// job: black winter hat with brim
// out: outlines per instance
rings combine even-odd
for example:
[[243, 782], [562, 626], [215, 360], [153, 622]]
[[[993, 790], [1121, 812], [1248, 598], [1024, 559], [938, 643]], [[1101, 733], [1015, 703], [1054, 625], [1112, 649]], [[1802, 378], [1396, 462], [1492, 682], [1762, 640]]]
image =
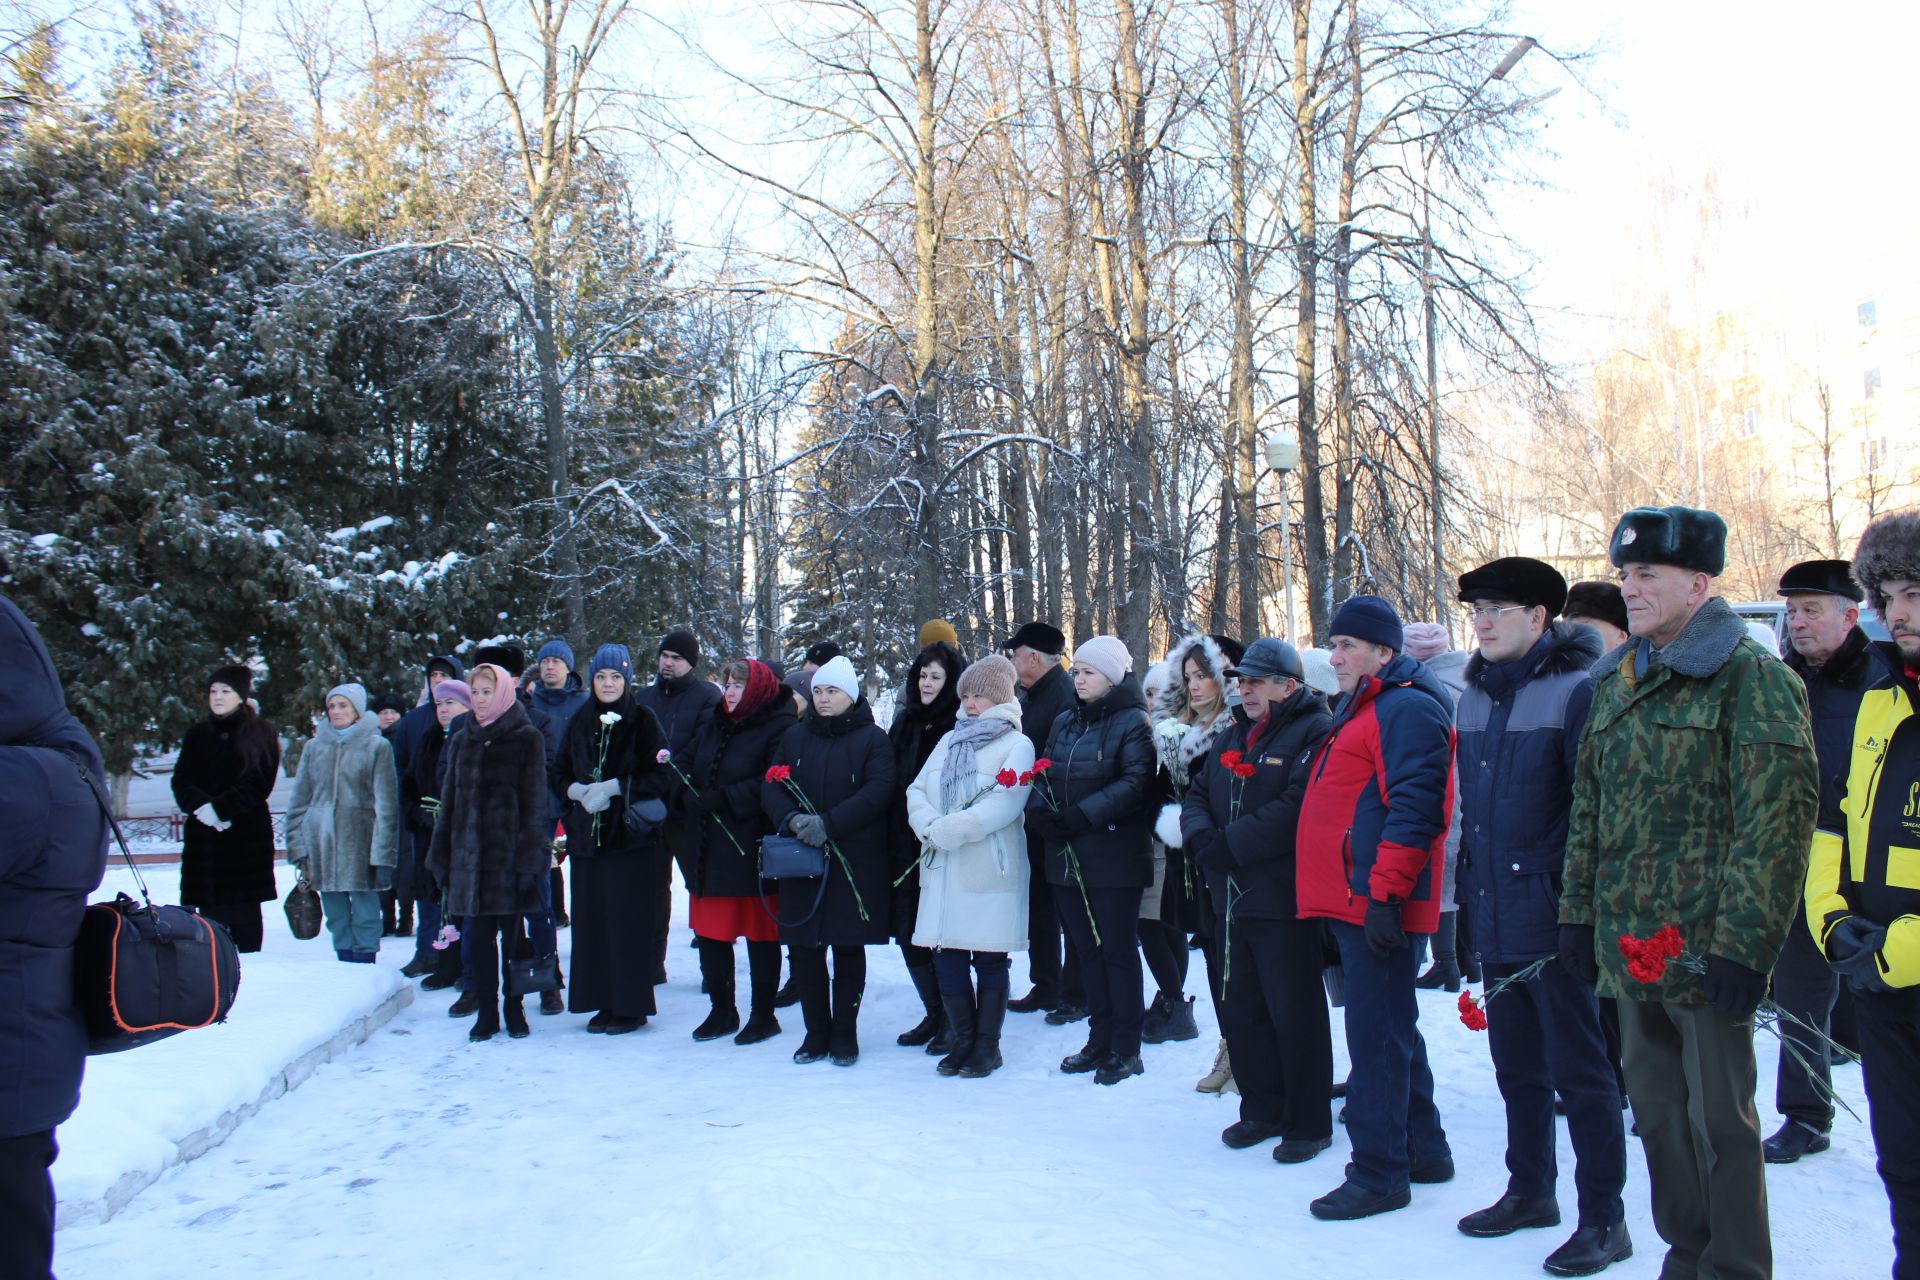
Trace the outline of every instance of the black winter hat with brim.
[[1844, 560], [1829, 559], [1803, 561], [1788, 568], [1781, 576], [1777, 590], [1782, 595], [1801, 593], [1825, 594], [1839, 596], [1857, 604], [1865, 600], [1865, 591], [1853, 580], [1851, 563]]
[[1632, 563], [1667, 564], [1716, 577], [1724, 571], [1727, 533], [1724, 519], [1711, 511], [1680, 506], [1640, 507], [1629, 510], [1619, 520], [1611, 538], [1609, 559], [1617, 568]]
[[1021, 625], [1002, 646], [1006, 651], [1026, 647], [1048, 656], [1059, 656], [1067, 650], [1066, 638], [1060, 629], [1044, 622], [1030, 621]]
[[1888, 514], [1870, 523], [1862, 535], [1852, 563], [1853, 575], [1871, 599], [1876, 612], [1884, 618], [1890, 598], [1880, 585], [1891, 580], [1920, 582], [1920, 507]]
[[1564, 576], [1540, 560], [1524, 557], [1504, 557], [1490, 562], [1458, 577], [1459, 599], [1465, 603], [1492, 600], [1545, 608], [1548, 618], [1557, 617], [1566, 605], [1568, 589]]
[[1623, 632], [1628, 631], [1628, 616], [1619, 584], [1603, 581], [1586, 581], [1573, 584], [1569, 589], [1563, 612], [1568, 619], [1588, 618], [1606, 622]]
[[1224, 674], [1232, 678], [1257, 677], [1270, 679], [1291, 678], [1304, 683], [1305, 677], [1303, 665], [1297, 651], [1287, 642], [1274, 638], [1259, 638], [1254, 641]]

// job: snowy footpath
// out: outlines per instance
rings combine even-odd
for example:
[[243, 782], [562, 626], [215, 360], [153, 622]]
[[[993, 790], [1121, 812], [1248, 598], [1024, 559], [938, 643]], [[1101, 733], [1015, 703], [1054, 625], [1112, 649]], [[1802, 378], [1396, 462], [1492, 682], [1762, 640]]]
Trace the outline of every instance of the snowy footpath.
[[[1361, 1223], [1319, 1223], [1306, 1205], [1341, 1180], [1345, 1141], [1305, 1166], [1279, 1167], [1263, 1147], [1231, 1152], [1217, 1140], [1238, 1100], [1194, 1093], [1215, 1048], [1211, 1013], [1200, 999], [1201, 1040], [1146, 1049], [1147, 1074], [1109, 1089], [1057, 1073], [1058, 1059], [1083, 1043], [1084, 1025], [1050, 1029], [1035, 1016], [1010, 1015], [1003, 1070], [985, 1081], [937, 1078], [927, 1055], [892, 1043], [919, 1013], [896, 950], [873, 947], [858, 1066], [794, 1066], [799, 1010], [782, 1010], [784, 1034], [753, 1048], [690, 1040], [706, 1006], [681, 913], [658, 1017], [636, 1035], [588, 1036], [583, 1016], [532, 1017], [533, 1037], [469, 1045], [466, 1022], [447, 1018], [450, 993], [428, 993], [238, 1126], [223, 1144], [166, 1173], [110, 1220], [63, 1226], [56, 1267], [62, 1277], [247, 1275], [335, 1280], [344, 1275], [757, 1276], [1342, 1276], [1418, 1280], [1542, 1275], [1538, 1262], [1572, 1230], [1571, 1151], [1561, 1137], [1563, 1227], [1472, 1241], [1453, 1224], [1504, 1191], [1503, 1119], [1484, 1036], [1464, 1029], [1445, 993], [1422, 993], [1422, 1021], [1460, 1174], [1448, 1185], [1417, 1187], [1411, 1208]], [[60, 1193], [96, 1196], [104, 1152], [149, 1144], [150, 1119], [260, 1095], [287, 1047], [255, 1048], [279, 1032], [280, 1009], [299, 1016], [318, 1045], [380, 1004], [406, 954], [389, 941], [375, 970], [334, 964], [324, 942], [293, 943], [276, 909], [231, 1027], [176, 1037], [180, 1060], [159, 1046], [93, 1065], [81, 1117], [61, 1132]], [[1892, 1259], [1887, 1210], [1863, 1122], [1841, 1115], [1832, 1152], [1769, 1171], [1776, 1274], [1784, 1279], [1885, 1277]], [[1655, 1277], [1663, 1249], [1651, 1225], [1643, 1163], [1634, 1149], [1625, 1199], [1638, 1254], [1608, 1276]], [[1762, 1120], [1772, 1130], [1773, 1039], [1761, 1037]], [[1865, 1116], [1857, 1067], [1837, 1072], [1842, 1095]], [[1203, 990], [1197, 955], [1189, 989]]]

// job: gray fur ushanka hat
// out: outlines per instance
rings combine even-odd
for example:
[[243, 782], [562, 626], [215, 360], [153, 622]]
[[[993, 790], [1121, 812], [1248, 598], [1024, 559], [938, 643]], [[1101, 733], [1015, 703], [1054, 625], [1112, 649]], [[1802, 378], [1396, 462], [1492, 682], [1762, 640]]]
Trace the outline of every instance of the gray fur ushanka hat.
[[1920, 582], [1920, 507], [1885, 515], [1870, 523], [1862, 535], [1853, 559], [1853, 576], [1869, 597], [1876, 612], [1884, 616], [1889, 597], [1879, 586], [1890, 579]]

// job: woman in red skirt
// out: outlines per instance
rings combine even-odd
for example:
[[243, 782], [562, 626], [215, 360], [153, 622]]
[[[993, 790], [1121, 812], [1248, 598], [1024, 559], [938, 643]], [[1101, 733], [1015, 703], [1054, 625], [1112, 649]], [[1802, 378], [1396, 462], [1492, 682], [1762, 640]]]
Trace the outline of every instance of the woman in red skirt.
[[[771, 830], [761, 802], [761, 786], [784, 734], [797, 720], [793, 701], [769, 667], [756, 660], [736, 659], [722, 668], [723, 699], [697, 727], [690, 758], [675, 762], [683, 778], [677, 780], [674, 805], [689, 818], [690, 922], [696, 937], [705, 987], [713, 1010], [692, 1035], [703, 1042], [735, 1033], [735, 1044], [756, 1044], [781, 1032], [774, 1010], [780, 972], [778, 928], [758, 874], [758, 844]], [[736, 1001], [734, 940], [746, 938], [751, 988], [749, 1021], [742, 1028]]]

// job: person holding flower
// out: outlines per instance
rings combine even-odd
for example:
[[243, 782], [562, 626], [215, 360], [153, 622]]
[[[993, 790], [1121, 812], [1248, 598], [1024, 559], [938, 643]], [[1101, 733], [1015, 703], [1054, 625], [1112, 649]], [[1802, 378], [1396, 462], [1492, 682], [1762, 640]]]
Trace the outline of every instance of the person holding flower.
[[1589, 1275], [1632, 1253], [1622, 1197], [1627, 1165], [1620, 1092], [1609, 1057], [1595, 992], [1554, 961], [1525, 979], [1528, 969], [1557, 951], [1559, 899], [1575, 764], [1593, 692], [1590, 668], [1600, 655], [1598, 636], [1590, 628], [1556, 620], [1569, 592], [1563, 576], [1541, 560], [1506, 556], [1461, 575], [1457, 584], [1479, 647], [1467, 664], [1456, 719], [1461, 904], [1473, 919], [1473, 939], [1489, 987], [1512, 979], [1484, 1006], [1490, 1051], [1506, 1112], [1508, 1185], [1497, 1202], [1458, 1221], [1461, 1233], [1484, 1238], [1558, 1224], [1555, 1095], [1562, 1101], [1575, 1158], [1578, 1228], [1543, 1264], [1554, 1275]]
[[[836, 654], [813, 673], [809, 714], [786, 733], [762, 789], [762, 805], [776, 830], [825, 852], [824, 886], [819, 879], [781, 879], [779, 899], [781, 941], [789, 946], [807, 1033], [793, 1060], [806, 1065], [830, 1056], [835, 1066], [852, 1066], [858, 1058], [857, 1018], [866, 983], [866, 946], [888, 942], [890, 921], [890, 887], [887, 815], [894, 796], [894, 756], [886, 734], [877, 725], [850, 660]], [[833, 948], [833, 969], [829, 980], [827, 949]]]
[[1000, 1039], [1010, 993], [1010, 953], [1027, 948], [1029, 874], [1023, 819], [1035, 758], [1031, 743], [1021, 732], [1022, 709], [1015, 693], [1016, 672], [1010, 660], [994, 654], [969, 666], [957, 681], [961, 716], [934, 746], [906, 792], [907, 821], [924, 848], [919, 871], [921, 887], [912, 942], [931, 950], [949, 1030], [947, 1052], [936, 1067], [941, 1074], [983, 1078], [1002, 1065]]
[[[762, 804], [763, 777], [797, 718], [791, 698], [765, 662], [736, 658], [722, 669], [722, 701], [697, 726], [687, 760], [673, 763], [683, 773], [674, 792], [674, 807], [686, 822], [690, 901], [689, 914], [712, 1012], [693, 1032], [693, 1039], [703, 1042], [734, 1034], [734, 1043], [745, 1046], [767, 1040], [782, 1030], [774, 1012], [781, 965], [778, 927], [763, 903], [758, 855], [759, 839], [773, 830]], [[742, 1028], [737, 1007], [734, 940], [745, 937], [751, 986], [749, 1019]]]
[[1321, 983], [1323, 948], [1321, 923], [1299, 918], [1295, 889], [1297, 824], [1311, 756], [1333, 724], [1323, 695], [1307, 687], [1301, 660], [1291, 645], [1271, 637], [1255, 640], [1226, 675], [1239, 681], [1240, 704], [1195, 771], [1181, 810], [1184, 848], [1201, 866], [1222, 937], [1223, 1023], [1240, 1098], [1240, 1119], [1221, 1134], [1226, 1146], [1241, 1150], [1278, 1136], [1273, 1158], [1283, 1164], [1308, 1161], [1331, 1145], [1332, 1056], [1330, 1022]]
[[902, 701], [887, 732], [894, 752], [896, 799], [889, 817], [892, 854], [894, 928], [909, 975], [925, 1009], [925, 1017], [896, 1040], [903, 1047], [925, 1046], [929, 1054], [946, 1054], [947, 1023], [933, 953], [913, 943], [922, 884], [918, 862], [924, 845], [910, 825], [906, 792], [943, 736], [955, 727], [961, 703], [956, 684], [966, 665], [955, 646], [936, 640], [926, 645], [909, 668]]
[[1047, 878], [1081, 968], [1090, 1015], [1087, 1045], [1061, 1062], [1063, 1073], [1090, 1073], [1104, 1086], [1141, 1074], [1142, 972], [1137, 933], [1142, 891], [1152, 883], [1155, 750], [1139, 679], [1132, 674], [1133, 657], [1117, 637], [1096, 635], [1076, 648], [1070, 672], [1077, 704], [1054, 720], [1045, 754], [1049, 762], [1028, 798], [1027, 827], [1045, 840]]
[[656, 1010], [652, 981], [657, 958], [654, 932], [655, 892], [650, 855], [659, 825], [629, 818], [630, 808], [666, 794], [671, 773], [658, 757], [667, 744], [656, 720], [634, 697], [632, 660], [625, 645], [601, 644], [590, 664], [591, 697], [572, 717], [560, 755], [553, 764], [552, 784], [571, 801], [565, 822], [573, 871], [573, 942], [568, 1001], [572, 1013], [593, 1013], [586, 1030], [618, 1036], [639, 1029]]

